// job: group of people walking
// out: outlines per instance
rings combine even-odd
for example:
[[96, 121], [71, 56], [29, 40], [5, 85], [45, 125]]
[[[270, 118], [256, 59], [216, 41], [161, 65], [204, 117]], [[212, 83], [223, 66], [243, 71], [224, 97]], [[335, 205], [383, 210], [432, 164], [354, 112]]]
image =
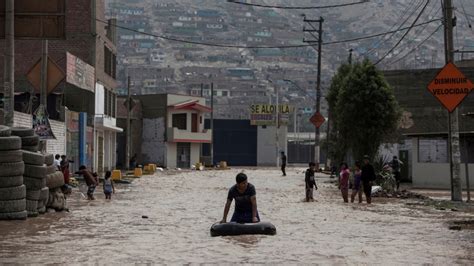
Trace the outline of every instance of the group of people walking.
[[[358, 202], [361, 203], [363, 202], [362, 193], [364, 193], [366, 197], [366, 201], [369, 205], [371, 202], [371, 198], [372, 184], [376, 177], [374, 167], [370, 163], [370, 159], [367, 155], [363, 157], [363, 162], [362, 166], [359, 161], [355, 162], [354, 169], [351, 198], [351, 202], [354, 202], [357, 194], [358, 196]], [[341, 169], [339, 175], [339, 188], [341, 192], [344, 202], [349, 202], [349, 180], [351, 173], [349, 167], [346, 163], [341, 163]]]
[[[99, 184], [99, 178], [97, 173], [90, 171], [86, 166], [82, 165], [79, 167], [79, 171], [76, 171], [75, 174], [83, 176], [85, 181], [88, 188], [87, 193], [87, 200], [95, 200], [94, 193], [96, 188]], [[62, 172], [64, 177], [64, 181], [63, 192], [69, 194], [71, 193], [70, 182], [70, 173], [69, 164], [75, 162], [67, 159], [66, 155], [55, 154], [54, 166], [57, 167], [57, 170]], [[107, 171], [105, 174], [103, 184], [103, 189], [106, 199], [111, 199], [111, 194], [115, 193], [115, 189], [114, 184], [111, 178], [111, 172]]]
[[[376, 178], [374, 167], [371, 165], [369, 156], [365, 155], [362, 164], [358, 161], [355, 162], [352, 182], [348, 182], [351, 174], [348, 164], [346, 163], [342, 163], [339, 175], [339, 186], [344, 202], [348, 202], [349, 194], [349, 189], [352, 188], [351, 199], [353, 203], [357, 194], [359, 203], [363, 203], [362, 194], [365, 194], [367, 203], [371, 204], [371, 198], [372, 184]], [[390, 166], [395, 180], [396, 190], [398, 191], [400, 186], [401, 176], [400, 174], [402, 162], [394, 155], [392, 161], [386, 165]]]

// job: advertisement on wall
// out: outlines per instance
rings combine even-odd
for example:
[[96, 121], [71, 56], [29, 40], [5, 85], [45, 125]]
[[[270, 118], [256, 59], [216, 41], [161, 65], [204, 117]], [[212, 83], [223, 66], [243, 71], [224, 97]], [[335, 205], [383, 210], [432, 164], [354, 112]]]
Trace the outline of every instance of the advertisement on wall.
[[[250, 106], [250, 115], [251, 125], [264, 126], [262, 125], [269, 126], [276, 125], [276, 117], [277, 105], [265, 104], [255, 104]], [[279, 104], [278, 107], [278, 126], [283, 125], [287, 125], [289, 121], [289, 116], [293, 111], [295, 107], [285, 104]]]
[[79, 88], [89, 91], [93, 93], [95, 92], [95, 71], [94, 67], [81, 60], [81, 59], [70, 53], [67, 53], [66, 82], [70, 84], [74, 85]]
[[56, 139], [53, 132], [49, 121], [48, 114], [44, 105], [39, 105], [39, 106], [35, 111], [34, 110], [32, 122], [33, 120], [33, 128], [36, 134], [43, 140], [52, 139]]

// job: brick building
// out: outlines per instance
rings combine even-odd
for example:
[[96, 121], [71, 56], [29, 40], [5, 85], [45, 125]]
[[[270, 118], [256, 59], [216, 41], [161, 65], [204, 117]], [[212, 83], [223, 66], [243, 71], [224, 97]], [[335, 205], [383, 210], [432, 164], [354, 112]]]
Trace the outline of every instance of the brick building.
[[[92, 82], [78, 86], [77, 82], [71, 82], [69, 77], [62, 81], [48, 96], [48, 104], [47, 109], [51, 119], [57, 122], [65, 123], [67, 113], [81, 113], [86, 119], [86, 131], [92, 132], [92, 139], [84, 141], [78, 140], [76, 132], [68, 127], [67, 132], [53, 132], [57, 135], [67, 135], [67, 149], [55, 151], [61, 154], [67, 152], [68, 156], [77, 162], [72, 167], [76, 167], [80, 164], [85, 164], [95, 170], [100, 171], [113, 168], [115, 164], [114, 134], [118, 129], [109, 122], [115, 123], [116, 93], [115, 67], [116, 63], [115, 28], [109, 27], [104, 15], [105, 9], [104, 0], [68, 0], [66, 4], [60, 1], [58, 5], [65, 5], [65, 39], [48, 40], [48, 54], [50, 59], [55, 62], [64, 73], [68, 73], [68, 68], [78, 64], [74, 62], [68, 62], [68, 58], [77, 58], [79, 63], [93, 66]], [[29, 113], [39, 105], [39, 95], [27, 80], [26, 76], [28, 72], [41, 57], [42, 45], [42, 40], [15, 40], [15, 111]], [[104, 155], [105, 148], [100, 146], [102, 137], [109, 146], [111, 151], [108, 155]], [[84, 149], [88, 154], [78, 154], [81, 146], [88, 146], [87, 143], [93, 143], [92, 147]], [[100, 100], [96, 98], [96, 87], [100, 87], [102, 92]], [[6, 41], [0, 41], [0, 52], [4, 51]], [[96, 113], [97, 107], [102, 105], [99, 111], [103, 110], [103, 113]], [[3, 73], [3, 64], [0, 64], [0, 73]], [[0, 78], [0, 84], [3, 84], [3, 74]], [[103, 153], [104, 158], [100, 159]], [[109, 161], [104, 161], [106, 157]]]

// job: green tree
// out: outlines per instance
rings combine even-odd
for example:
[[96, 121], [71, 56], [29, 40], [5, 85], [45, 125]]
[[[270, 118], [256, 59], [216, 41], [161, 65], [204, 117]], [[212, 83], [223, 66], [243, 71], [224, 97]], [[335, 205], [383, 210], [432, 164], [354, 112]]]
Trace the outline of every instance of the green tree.
[[331, 84], [326, 99], [328, 103], [329, 107], [329, 116], [330, 126], [329, 135], [327, 141], [324, 145], [330, 145], [328, 150], [330, 158], [337, 163], [343, 162], [348, 149], [348, 144], [345, 138], [341, 137], [338, 130], [339, 114], [335, 111], [339, 97], [340, 92], [342, 91], [352, 70], [352, 65], [348, 64], [342, 64], [338, 69], [331, 81]]
[[394, 96], [393, 91], [383, 76], [369, 60], [364, 60], [363, 62], [354, 64], [349, 66], [349, 73], [342, 71], [347, 69], [341, 67], [338, 72], [339, 75], [336, 80], [333, 79], [334, 87], [331, 85], [328, 101], [330, 102], [330, 107], [334, 114], [335, 126], [336, 141], [341, 144], [341, 148], [346, 154], [349, 150], [355, 158], [359, 159], [366, 154], [373, 158], [376, 154], [379, 147], [397, 128], [401, 112], [398, 104]]

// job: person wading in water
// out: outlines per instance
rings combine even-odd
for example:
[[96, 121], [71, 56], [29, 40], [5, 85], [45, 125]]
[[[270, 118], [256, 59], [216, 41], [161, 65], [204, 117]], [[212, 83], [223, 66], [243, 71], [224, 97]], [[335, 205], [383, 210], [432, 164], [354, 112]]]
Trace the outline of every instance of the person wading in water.
[[236, 184], [229, 189], [227, 200], [224, 210], [224, 214], [222, 219], [219, 223], [226, 223], [227, 217], [232, 202], [235, 198], [235, 208], [234, 213], [231, 219], [231, 222], [244, 223], [256, 223], [260, 221], [259, 215], [257, 210], [256, 195], [256, 191], [254, 186], [247, 181], [247, 176], [243, 173], [239, 173], [236, 177]]

